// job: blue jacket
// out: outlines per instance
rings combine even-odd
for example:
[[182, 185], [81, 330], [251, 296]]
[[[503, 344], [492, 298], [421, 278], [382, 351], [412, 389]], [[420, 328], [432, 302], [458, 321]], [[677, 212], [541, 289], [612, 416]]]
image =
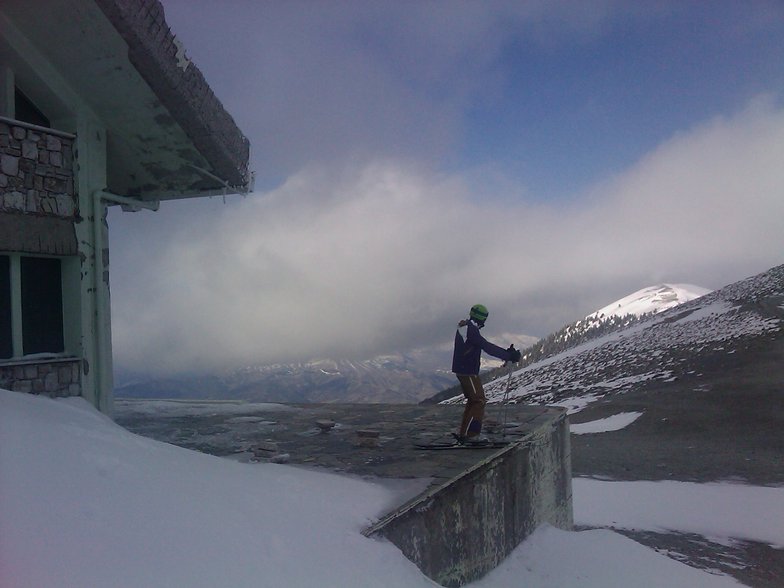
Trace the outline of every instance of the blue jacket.
[[[482, 328], [472, 320], [467, 321], [461, 321], [461, 325], [456, 332], [452, 366], [452, 372], [461, 375], [475, 375], [479, 373], [481, 352], [484, 351], [497, 358], [506, 361], [512, 360], [511, 354], [506, 350], [484, 339], [478, 330]], [[460, 331], [466, 330], [465, 337]]]

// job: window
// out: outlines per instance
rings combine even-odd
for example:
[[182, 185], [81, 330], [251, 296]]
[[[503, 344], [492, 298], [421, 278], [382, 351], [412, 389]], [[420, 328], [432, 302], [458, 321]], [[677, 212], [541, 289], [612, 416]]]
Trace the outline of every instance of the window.
[[61, 353], [65, 351], [64, 339], [62, 261], [58, 258], [32, 257], [13, 255], [0, 255], [0, 360], [40, 353]]
[[63, 332], [62, 290], [61, 264], [59, 259], [51, 258], [22, 257], [20, 261], [23, 338], [23, 355], [46, 352], [60, 352], [64, 351]]
[[51, 124], [49, 120], [33, 103], [30, 99], [17, 88], [15, 88], [15, 116], [16, 120], [22, 121], [39, 126], [44, 127], [51, 128]]
[[6, 255], [0, 255], [0, 359], [6, 359], [13, 356], [12, 324], [11, 301], [10, 264], [10, 258]]

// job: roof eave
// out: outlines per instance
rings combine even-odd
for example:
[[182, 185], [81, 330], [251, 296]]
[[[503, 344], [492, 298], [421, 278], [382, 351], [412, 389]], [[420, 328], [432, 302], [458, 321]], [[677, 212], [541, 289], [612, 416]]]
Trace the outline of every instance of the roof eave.
[[[182, 46], [166, 24], [163, 8], [159, 0], [95, 0], [97, 5], [128, 45], [128, 58], [141, 76], [212, 168], [208, 173], [220, 186], [213, 181], [192, 195], [209, 195], [217, 193], [248, 193], [252, 188], [252, 175], [249, 169], [249, 142], [211, 89], [198, 67], [186, 58]], [[173, 194], [167, 198], [180, 198], [190, 196], [185, 194]]]

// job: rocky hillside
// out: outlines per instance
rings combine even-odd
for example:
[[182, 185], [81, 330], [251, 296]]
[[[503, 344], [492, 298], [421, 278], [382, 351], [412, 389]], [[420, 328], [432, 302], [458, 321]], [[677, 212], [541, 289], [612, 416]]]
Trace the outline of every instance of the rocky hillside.
[[[512, 373], [507, 401], [563, 405], [575, 410], [605, 396], [640, 388], [647, 383], [657, 383], [688, 379], [698, 380], [704, 371], [732, 363], [735, 355], [753, 348], [762, 347], [782, 337], [784, 322], [784, 265], [653, 315], [644, 315], [618, 330], [590, 338], [566, 349], [533, 362]], [[485, 387], [489, 403], [503, 402], [507, 383], [506, 377], [499, 377]], [[462, 395], [455, 394], [447, 403], [462, 403]]]
[[[511, 371], [533, 364], [562, 353], [577, 346], [630, 327], [647, 320], [656, 314], [707, 294], [710, 290], [695, 286], [662, 284], [641, 289], [598, 310], [581, 319], [567, 325], [527, 347], [522, 348], [522, 358], [519, 366], [499, 367], [488, 369], [482, 368], [481, 378], [484, 383], [491, 382], [497, 378], [505, 376]], [[425, 400], [422, 404], [428, 404], [441, 402], [461, 394], [459, 386], [454, 385]]]

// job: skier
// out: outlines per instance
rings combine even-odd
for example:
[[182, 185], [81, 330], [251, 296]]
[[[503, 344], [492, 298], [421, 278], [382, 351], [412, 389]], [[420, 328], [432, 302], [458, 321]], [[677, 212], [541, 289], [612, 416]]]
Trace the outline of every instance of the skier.
[[479, 436], [481, 432], [486, 400], [482, 384], [478, 375], [480, 367], [480, 359], [482, 350], [503, 361], [518, 363], [522, 354], [511, 345], [506, 350], [484, 339], [479, 331], [483, 327], [488, 316], [488, 310], [484, 305], [476, 304], [470, 310], [469, 318], [460, 321], [456, 332], [452, 367], [452, 371], [456, 375], [467, 400], [458, 434], [454, 434], [458, 443], [463, 444], [467, 442], [481, 442]]

